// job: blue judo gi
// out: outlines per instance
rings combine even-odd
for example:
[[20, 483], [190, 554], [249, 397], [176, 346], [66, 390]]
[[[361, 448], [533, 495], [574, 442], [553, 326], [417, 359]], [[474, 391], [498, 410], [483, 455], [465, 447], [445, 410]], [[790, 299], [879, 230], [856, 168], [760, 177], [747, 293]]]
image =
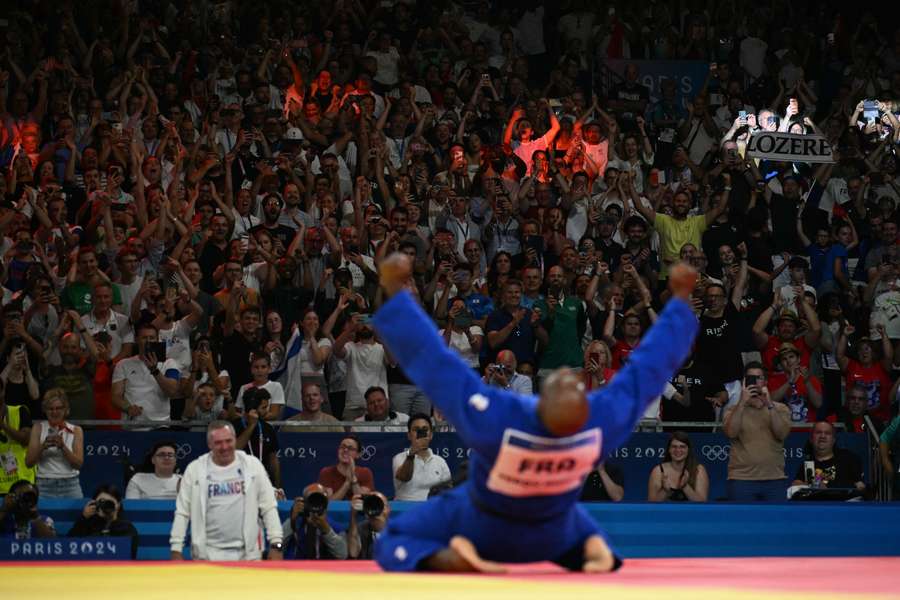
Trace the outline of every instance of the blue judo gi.
[[484, 559], [514, 563], [553, 561], [568, 569], [580, 570], [583, 564], [583, 545], [588, 536], [605, 534], [577, 502], [585, 478], [601, 459], [626, 441], [650, 401], [660, 394], [669, 378], [679, 370], [689, 354], [699, 325], [687, 303], [672, 298], [629, 359], [607, 387], [589, 394], [590, 417], [580, 433], [559, 439], [548, 432], [537, 416], [537, 397], [519, 395], [484, 383], [439, 336], [434, 324], [405, 290], [383, 305], [373, 319], [374, 327], [408, 377], [441, 409], [471, 451], [468, 482], [392, 519], [376, 542], [375, 557], [381, 567], [390, 571], [415, 571], [425, 559], [446, 547], [453, 536], [462, 535], [470, 539]]

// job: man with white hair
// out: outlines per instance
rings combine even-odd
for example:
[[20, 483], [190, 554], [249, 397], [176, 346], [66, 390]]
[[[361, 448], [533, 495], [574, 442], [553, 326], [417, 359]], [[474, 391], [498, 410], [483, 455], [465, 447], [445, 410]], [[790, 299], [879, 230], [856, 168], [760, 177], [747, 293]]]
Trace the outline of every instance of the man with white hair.
[[259, 526], [260, 518], [264, 524], [268, 541], [268, 560], [281, 560], [283, 555], [283, 532], [278, 513], [275, 492], [263, 465], [257, 458], [236, 450], [236, 436], [233, 426], [226, 421], [213, 421], [207, 428], [207, 441], [210, 451], [191, 462], [185, 471], [176, 501], [176, 508], [170, 536], [171, 560], [183, 560], [183, 547], [188, 524], [191, 523], [191, 558], [203, 560], [260, 560], [263, 552], [262, 533]]

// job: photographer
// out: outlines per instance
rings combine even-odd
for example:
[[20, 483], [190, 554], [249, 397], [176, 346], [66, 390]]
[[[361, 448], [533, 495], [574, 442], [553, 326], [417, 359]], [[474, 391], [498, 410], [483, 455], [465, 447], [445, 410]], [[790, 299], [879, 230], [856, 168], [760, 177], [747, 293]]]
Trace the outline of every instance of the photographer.
[[517, 361], [514, 353], [509, 350], [505, 350], [498, 353], [496, 363], [490, 364], [486, 367], [485, 374], [482, 380], [486, 383], [512, 391], [519, 394], [531, 394], [533, 390], [533, 384], [530, 378], [517, 372]]
[[12, 484], [0, 507], [0, 537], [14, 537], [18, 539], [25, 539], [55, 537], [56, 533], [52, 519], [40, 516], [37, 509], [39, 493], [36, 487], [30, 482], [26, 480], [20, 480]]
[[451, 472], [445, 460], [431, 451], [429, 446], [433, 436], [433, 427], [428, 415], [419, 413], [411, 416], [407, 424], [410, 447], [394, 456], [392, 462], [394, 476], [395, 500], [410, 501], [425, 501], [428, 497], [429, 490], [436, 485], [449, 481], [452, 477]]
[[344, 536], [338, 534], [327, 516], [328, 499], [325, 488], [319, 483], [309, 484], [304, 490], [303, 496], [295, 499], [289, 520], [283, 524], [286, 542], [285, 549], [285, 558], [311, 560], [343, 560], [348, 558], [348, 544]]
[[126, 536], [131, 537], [131, 557], [136, 560], [138, 544], [138, 532], [131, 522], [121, 518], [122, 506], [122, 496], [120, 491], [115, 485], [101, 485], [94, 493], [91, 500], [85, 506], [80, 517], [68, 533], [68, 537], [96, 537], [101, 536], [122, 537]]
[[[386, 526], [391, 510], [387, 498], [379, 492], [373, 492], [369, 494], [354, 496], [351, 502], [351, 506], [349, 527], [345, 535], [348, 551], [348, 558], [355, 559], [371, 560], [373, 558], [375, 541]], [[365, 517], [361, 523], [357, 523], [357, 513]]]

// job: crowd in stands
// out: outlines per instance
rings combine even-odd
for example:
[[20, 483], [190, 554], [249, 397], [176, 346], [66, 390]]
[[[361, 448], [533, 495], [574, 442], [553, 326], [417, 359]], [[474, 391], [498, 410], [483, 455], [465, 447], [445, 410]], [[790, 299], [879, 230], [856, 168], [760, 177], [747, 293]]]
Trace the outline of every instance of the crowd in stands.
[[[85, 465], [81, 419], [123, 419], [136, 431], [182, 422], [234, 422], [238, 447], [261, 460], [278, 488], [278, 428], [269, 422], [291, 420], [286, 431], [337, 431], [379, 428], [410, 433], [410, 450], [394, 459], [396, 496], [419, 500], [451, 473], [427, 448], [440, 413], [398, 368], [370, 322], [383, 300], [376, 269], [387, 254], [400, 251], [413, 258], [416, 294], [446, 341], [487, 383], [529, 394], [556, 368], [581, 369], [587, 389], [601, 388], [615, 378], [667, 299], [667, 269], [683, 259], [702, 274], [692, 305], [702, 325], [693, 356], [644, 416], [664, 421], [719, 422], [741, 452], [733, 480], [787, 478], [760, 462], [749, 411], [779, 406], [774, 440], [800, 423], [829, 422], [881, 435], [883, 467], [890, 476], [900, 463], [897, 404], [900, 387], [900, 276], [898, 148], [900, 131], [900, 30], [873, 7], [854, 10], [835, 2], [605, 2], [336, 0], [332, 2], [145, 1], [10, 2], [0, 19], [0, 245], [2, 292], [0, 455], [7, 467], [0, 495], [19, 479], [33, 480], [42, 496], [84, 497], [77, 474]], [[707, 499], [708, 476], [689, 456], [689, 438], [677, 435], [648, 484], [649, 499]], [[750, 156], [752, 136], [767, 132], [828, 141], [833, 161], [809, 162]], [[321, 478], [322, 492], [349, 499], [372, 491], [355, 461], [351, 436]], [[160, 446], [126, 496], [150, 489], [172, 495], [173, 448]], [[614, 466], [600, 466], [587, 485], [621, 500]], [[98, 490], [83, 519], [95, 517], [97, 498], [111, 502], [114, 521], [123, 493]], [[699, 62], [706, 76], [686, 94], [682, 66]], [[649, 61], [665, 61], [666, 76], [644, 76]]]

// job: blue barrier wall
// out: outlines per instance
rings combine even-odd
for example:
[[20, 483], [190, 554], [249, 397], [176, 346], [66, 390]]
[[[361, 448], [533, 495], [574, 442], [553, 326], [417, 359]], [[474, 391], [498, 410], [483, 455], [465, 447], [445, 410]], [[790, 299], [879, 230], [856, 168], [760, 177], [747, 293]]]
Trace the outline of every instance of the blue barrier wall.
[[[183, 470], [190, 461], [207, 451], [205, 434], [188, 432], [142, 432], [138, 434], [120, 431], [85, 431], [85, 465], [81, 476], [82, 488], [87, 495], [103, 482], [122, 485], [124, 473], [123, 462], [141, 463], [146, 452], [157, 440], [172, 439], [177, 443], [178, 465]], [[305, 485], [316, 480], [320, 469], [336, 462], [336, 455], [341, 433], [280, 433], [278, 437], [281, 448], [279, 452], [284, 489], [289, 497], [298, 496]], [[666, 433], [635, 433], [625, 445], [612, 453], [608, 460], [621, 468], [625, 474], [625, 501], [641, 501], [646, 499], [647, 479], [651, 469], [661, 460], [668, 438]], [[363, 452], [357, 464], [373, 470], [377, 488], [390, 496], [394, 493], [390, 459], [409, 445], [404, 433], [365, 433], [359, 435], [363, 445]], [[729, 445], [727, 438], [720, 433], [691, 433], [695, 453], [707, 469], [711, 480], [710, 500], [724, 497]], [[431, 448], [446, 460], [453, 472], [468, 453], [456, 433], [436, 433]], [[803, 461], [803, 447], [808, 439], [808, 433], [792, 433], [785, 444], [786, 468], [790, 478]], [[837, 440], [840, 445], [853, 451], [865, 463], [867, 448], [865, 434], [842, 433]]]
[[[695, 504], [674, 504], [624, 503], [584, 505], [595, 520], [605, 528], [619, 552], [630, 558], [669, 557], [794, 556], [867, 556], [900, 555], [900, 504], [838, 503], [735, 504], [725, 503]], [[163, 560], [169, 557], [168, 539], [175, 502], [141, 500], [125, 502], [126, 517], [135, 524], [141, 536], [138, 557], [145, 560]], [[80, 512], [83, 502], [68, 500], [42, 500], [40, 512], [54, 518], [59, 533], [64, 536]], [[349, 502], [331, 502], [328, 515], [340, 526], [345, 526], [349, 518]], [[394, 516], [401, 514], [415, 503], [395, 502], [392, 506]], [[292, 502], [281, 502], [278, 506], [284, 520], [289, 516]]]

